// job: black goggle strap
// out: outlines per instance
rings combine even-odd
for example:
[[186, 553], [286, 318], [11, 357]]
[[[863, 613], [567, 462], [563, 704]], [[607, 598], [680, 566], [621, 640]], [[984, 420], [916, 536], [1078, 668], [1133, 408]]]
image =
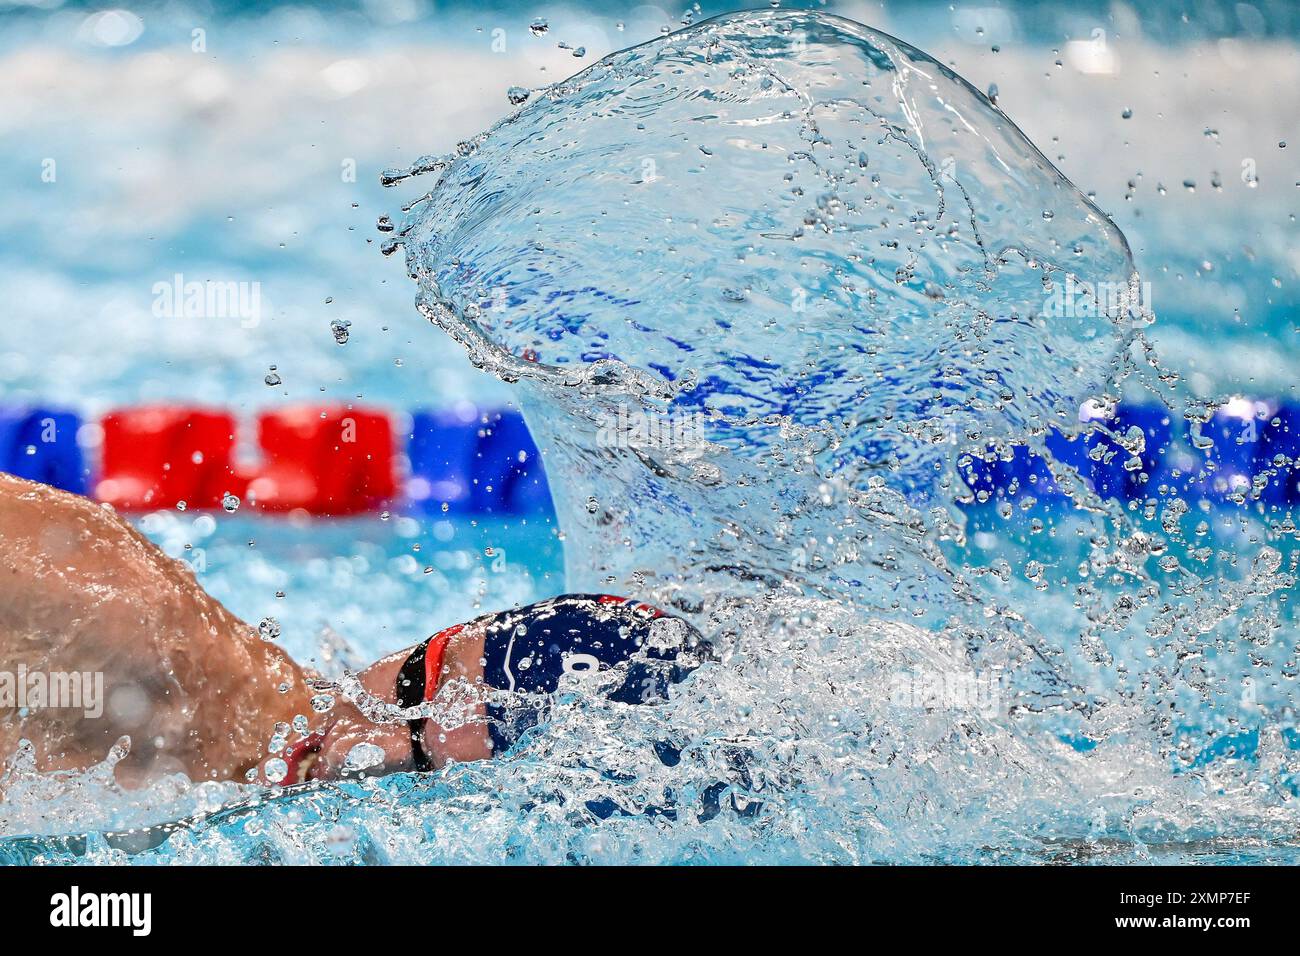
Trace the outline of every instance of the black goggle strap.
[[[424, 702], [425, 689], [426, 653], [430, 638], [418, 645], [403, 664], [396, 679], [395, 698], [399, 706], [407, 710]], [[414, 769], [421, 772], [435, 769], [422, 744], [424, 719], [408, 720]]]

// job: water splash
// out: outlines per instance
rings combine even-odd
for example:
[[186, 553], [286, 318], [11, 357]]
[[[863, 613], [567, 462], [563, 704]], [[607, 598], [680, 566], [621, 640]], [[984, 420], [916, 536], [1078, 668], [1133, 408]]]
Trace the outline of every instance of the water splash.
[[[1113, 382], [1132, 329], [1124, 308], [1045, 319], [1043, 305], [1054, 281], [1127, 286], [1135, 271], [1123, 237], [979, 92], [919, 51], [846, 20], [817, 14], [770, 12], [725, 17], [614, 56], [555, 88], [460, 150], [397, 237], [421, 286], [420, 308], [467, 347], [476, 363], [524, 386], [548, 452], [575, 487], [610, 489], [592, 509], [572, 495], [561, 505], [571, 583], [576, 588], [640, 584], [648, 569], [678, 582], [705, 565], [728, 566], [744, 577], [789, 580], [790, 553], [830, 522], [819, 501], [881, 492], [873, 477], [914, 494], [951, 491], [953, 447], [1073, 426], [1079, 402]], [[705, 442], [659, 443], [651, 452], [606, 427], [626, 414], [654, 422], [699, 415]], [[835, 575], [803, 573], [830, 593], [876, 606], [861, 579], [913, 522], [902, 512], [888, 544], [870, 548]]]
[[[570, 588], [626, 588], [711, 617], [718, 634], [737, 634], [758, 603], [771, 615], [754, 639], [787, 670], [826, 668], [825, 684], [790, 706], [809, 724], [755, 733], [793, 749], [826, 744], [825, 711], [853, 714], [850, 751], [891, 754], [890, 770], [855, 768], [876, 789], [871, 812], [856, 794], [826, 795], [827, 770], [803, 768], [765, 791], [794, 790], [823, 814], [848, 814], [830, 831], [849, 843], [911, 825], [930, 830], [904, 856], [1000, 828], [1023, 837], [1029, 816], [1139, 812], [1086, 806], [1101, 795], [1078, 778], [1151, 771], [1134, 791], [1185, 807], [1211, 770], [1174, 784], [1168, 760], [1182, 748], [1182, 771], [1197, 761], [1238, 675], [1229, 646], [1205, 637], [1283, 604], [1295, 570], [1266, 545], [1236, 578], [1170, 581], [1182, 537], [1172, 495], [1159, 530], [1104, 499], [1046, 447], [1051, 432], [1142, 467], [1143, 432], [1106, 425], [1124, 388], [1140, 383], [1173, 403], [1177, 376], [1162, 368], [1141, 331], [1152, 319], [1124, 237], [985, 96], [922, 52], [856, 23], [816, 13], [771, 11], [725, 16], [613, 56], [539, 96], [438, 166], [435, 183], [391, 240], [420, 286], [419, 309], [466, 348], [473, 362], [519, 385], [557, 484]], [[1077, 507], [1044, 520], [1027, 497], [1022, 532], [1008, 507], [998, 556], [973, 554], [959, 501], [972, 499], [957, 473], [965, 455], [1007, 456], [1016, 444], [1032, 448]], [[910, 660], [937, 641], [959, 649], [947, 668], [996, 680], [1005, 697], [996, 720], [946, 714], [950, 738], [926, 742], [933, 706], [872, 714], [872, 704], [895, 699], [899, 674], [945, 673]], [[760, 701], [789, 698], [789, 680], [769, 675], [718, 691], [687, 725], [714, 728], [735, 709], [757, 725]], [[1022, 805], [968, 818], [976, 792], [1008, 791], [1008, 765], [1024, 778]], [[883, 800], [934, 812], [873, 828]], [[1085, 545], [1077, 571], [1044, 597], [1046, 568], [1066, 568], [1078, 541]], [[1287, 804], [1289, 775], [1275, 766], [1262, 789]], [[781, 764], [775, 754], [747, 752], [748, 775]], [[796, 651], [784, 636], [793, 617], [811, 632]], [[829, 631], [846, 640], [842, 658], [816, 642]], [[1202, 813], [1246, 812], [1225, 799]]]

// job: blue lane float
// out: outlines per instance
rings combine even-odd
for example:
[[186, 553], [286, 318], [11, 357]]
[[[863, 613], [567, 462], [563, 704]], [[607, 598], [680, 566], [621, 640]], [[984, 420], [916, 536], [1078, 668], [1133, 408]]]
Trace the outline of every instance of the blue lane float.
[[1199, 496], [1216, 503], [1225, 503], [1231, 496], [1251, 489], [1255, 475], [1264, 471], [1265, 464], [1258, 448], [1260, 432], [1267, 427], [1267, 421], [1259, 421], [1252, 408], [1242, 409], [1220, 409], [1200, 430], [1200, 440], [1208, 445], [1198, 457], [1193, 451], [1193, 459], [1199, 467], [1192, 480], [1192, 484]]
[[553, 507], [540, 454], [522, 416], [516, 411], [505, 411], [495, 415], [486, 427], [478, 449], [476, 482], [474, 486], [474, 507], [482, 513], [523, 515], [553, 513]]
[[[1175, 495], [1220, 506], [1231, 506], [1244, 494], [1250, 500], [1257, 485], [1265, 508], [1300, 506], [1300, 405], [1239, 399], [1223, 407], [1193, 435], [1189, 426], [1158, 405], [1121, 405], [1106, 425], [1113, 434], [1126, 438], [1135, 427], [1143, 433], [1143, 448], [1135, 458], [1121, 444], [1098, 431], [1071, 439], [1055, 432], [1045, 442], [1056, 462], [1072, 467], [1088, 486], [1107, 499], [1134, 500]], [[466, 402], [449, 408], [415, 411], [405, 443], [410, 466], [404, 500], [413, 512], [467, 515], [553, 515], [553, 505], [540, 455], [521, 414], [513, 409], [485, 410]], [[0, 406], [0, 470], [86, 495], [92, 468], [77, 438], [83, 421], [73, 412], [39, 406]], [[1068, 509], [1072, 502], [1053, 478], [1045, 460], [1021, 445], [1008, 449], [1009, 460], [964, 456], [959, 471], [976, 498], [973, 507], [1022, 502], [1031, 496], [1039, 507]]]
[[[1300, 504], [1300, 407], [1241, 400], [1223, 407], [1194, 434], [1187, 422], [1171, 420], [1169, 410], [1157, 405], [1123, 405], [1106, 424], [1114, 435], [1127, 439], [1136, 427], [1143, 435], [1142, 449], [1135, 454], [1099, 431], [1070, 439], [1054, 431], [1046, 439], [1047, 448], [1058, 463], [1072, 467], [1089, 487], [1106, 499], [1137, 500], [1175, 495], [1220, 506], [1232, 506], [1244, 496], [1250, 499], [1257, 484], [1261, 489], [1259, 499], [1267, 505], [1288, 506]], [[1030, 496], [1043, 507], [1069, 506], [1069, 500], [1052, 477], [1045, 460], [1022, 445], [990, 460], [974, 456], [964, 457], [959, 470], [975, 499], [973, 507], [1021, 501]]]
[[407, 484], [407, 499], [421, 511], [467, 515], [547, 515], [554, 512], [541, 457], [521, 414], [512, 410], [483, 413], [478, 409], [465, 406], [451, 410], [425, 410], [414, 413], [408, 447], [410, 474]]
[[1279, 408], [1271, 420], [1260, 429], [1256, 462], [1277, 471], [1277, 477], [1264, 489], [1263, 498], [1267, 503], [1279, 505], [1300, 505], [1300, 406], [1285, 405]]
[[31, 480], [37, 481], [79, 494], [87, 493], [88, 473], [82, 448], [77, 438], [82, 422], [77, 415], [71, 412], [42, 407], [0, 407], [0, 471]]
[[410, 472], [406, 485], [406, 495], [409, 502], [423, 510], [463, 513], [471, 510], [472, 494], [480, 429], [479, 413], [476, 408], [466, 406], [458, 409], [417, 411], [412, 416], [412, 428], [408, 438], [408, 457]]

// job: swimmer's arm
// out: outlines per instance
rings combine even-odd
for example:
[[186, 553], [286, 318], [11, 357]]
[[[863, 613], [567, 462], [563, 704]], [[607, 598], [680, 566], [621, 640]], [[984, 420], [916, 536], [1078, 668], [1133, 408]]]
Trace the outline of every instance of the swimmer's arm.
[[[29, 668], [103, 673], [105, 714], [47, 728], [46, 755], [51, 765], [82, 765], [99, 759], [123, 732], [132, 737], [132, 755], [120, 769], [142, 775], [159, 762], [197, 778], [236, 778], [261, 757], [273, 723], [307, 710], [310, 693], [301, 670], [278, 647], [266, 642], [202, 589], [188, 565], [169, 558], [117, 514], [86, 499], [0, 474], [0, 668], [24, 662]], [[32, 727], [20, 728], [10, 714], [0, 714], [0, 746]]]

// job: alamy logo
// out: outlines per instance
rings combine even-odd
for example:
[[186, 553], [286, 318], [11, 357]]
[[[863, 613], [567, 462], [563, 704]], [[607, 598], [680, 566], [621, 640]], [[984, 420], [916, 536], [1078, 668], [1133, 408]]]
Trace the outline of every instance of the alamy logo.
[[54, 927], [70, 928], [85, 927], [130, 927], [134, 936], [148, 936], [151, 931], [151, 893], [82, 893], [75, 884], [68, 893], [56, 893], [51, 898], [50, 924]]
[[1074, 275], [1067, 275], [1063, 283], [1054, 283], [1045, 295], [1043, 315], [1048, 318], [1064, 317], [1069, 318], [1103, 315], [1118, 317], [1130, 312], [1141, 313], [1151, 310], [1151, 283], [1144, 282], [1101, 281], [1092, 286], [1080, 281]]
[[939, 710], [979, 714], [988, 718], [996, 717], [1001, 710], [1002, 694], [1002, 680], [1000, 675], [961, 670], [916, 670], [892, 675], [890, 686], [891, 703], [897, 707], [930, 711]]
[[21, 663], [16, 671], [0, 671], [0, 711], [13, 710], [78, 709], [83, 711], [84, 717], [94, 719], [102, 715], [104, 703], [104, 676], [102, 672], [61, 672], [30, 671]]
[[697, 413], [676, 417], [656, 415], [640, 411], [630, 412], [626, 406], [619, 406], [617, 416], [608, 416], [597, 432], [596, 441], [598, 447], [607, 448], [673, 449], [702, 451], [705, 441], [704, 415]]
[[242, 328], [254, 328], [260, 323], [261, 311], [260, 283], [255, 281], [186, 281], [183, 274], [177, 272], [170, 282], [156, 282], [151, 289], [154, 297], [152, 311], [154, 316], [160, 318], [234, 318], [239, 320]]

